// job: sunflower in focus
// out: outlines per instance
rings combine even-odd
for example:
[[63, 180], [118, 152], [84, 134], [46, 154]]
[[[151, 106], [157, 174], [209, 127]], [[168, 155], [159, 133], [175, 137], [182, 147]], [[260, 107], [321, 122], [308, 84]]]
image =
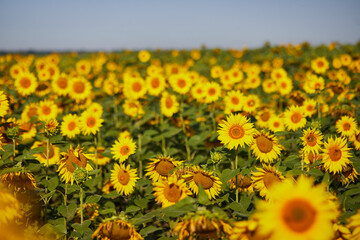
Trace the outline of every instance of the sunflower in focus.
[[80, 123], [79, 118], [77, 115], [70, 114], [63, 116], [63, 121], [60, 128], [61, 130], [61, 134], [71, 139], [72, 138], [81, 133], [80, 127]]
[[265, 131], [260, 131], [262, 132], [257, 132], [253, 134], [253, 136], [254, 140], [251, 146], [252, 153], [253, 152], [258, 160], [259, 158], [261, 162], [270, 163], [271, 163], [276, 159], [279, 157], [281, 149], [280, 145], [279, 145], [277, 137], [273, 135], [271, 135]]
[[126, 196], [130, 194], [134, 191], [134, 189], [136, 182], [139, 178], [137, 175], [137, 169], [130, 169], [130, 165], [120, 164], [114, 164], [114, 168], [111, 172], [111, 181], [114, 186], [116, 190], [120, 195], [124, 195]]
[[169, 92], [164, 92], [161, 97], [160, 102], [161, 113], [168, 117], [172, 117], [173, 115], [179, 111], [179, 103], [177, 100], [176, 96], [168, 93]]
[[272, 234], [269, 239], [284, 240], [290, 239], [293, 240], [301, 240], [305, 239], [312, 240], [331, 240], [334, 234], [333, 224], [336, 220], [338, 213], [336, 206], [330, 199], [330, 194], [326, 191], [325, 186], [321, 184], [314, 186], [314, 180], [300, 175], [296, 182], [290, 181], [275, 185], [271, 188], [270, 193], [272, 201], [260, 201], [257, 205], [257, 212], [259, 220], [259, 230], [261, 234]]
[[202, 186], [208, 196], [210, 200], [214, 198], [215, 199], [221, 189], [221, 182], [218, 177], [217, 177], [210, 171], [206, 171], [202, 169], [198, 166], [194, 166], [191, 171], [188, 172], [188, 174], [181, 176], [189, 183], [189, 187], [192, 192], [197, 195], [199, 191], [199, 184]]
[[307, 128], [309, 129], [303, 130], [303, 135], [300, 139], [302, 140], [302, 145], [305, 147], [301, 150], [306, 154], [307, 154], [311, 152], [314, 153], [318, 154], [321, 148], [323, 137], [322, 133], [319, 130], [311, 128]]
[[347, 164], [351, 163], [350, 159], [351, 155], [349, 151], [351, 150], [347, 146], [347, 140], [344, 138], [336, 138], [338, 137], [333, 138], [331, 137], [326, 140], [328, 141], [324, 143], [322, 164], [323, 162], [325, 169], [331, 173], [337, 173], [341, 171], [344, 166], [345, 168]]
[[42, 121], [46, 121], [52, 119], [56, 119], [58, 112], [58, 108], [54, 101], [50, 100], [44, 100], [39, 103], [37, 112], [39, 120]]
[[97, 134], [95, 133], [99, 132], [103, 122], [104, 122], [104, 119], [102, 119], [100, 114], [99, 113], [95, 113], [88, 111], [84, 111], [81, 115], [79, 119], [79, 124], [80, 128], [84, 135]]
[[155, 199], [157, 202], [162, 204], [162, 208], [165, 208], [172, 205], [181, 200], [191, 195], [192, 193], [187, 187], [184, 179], [178, 179], [176, 175], [174, 174], [173, 174], [165, 180], [163, 180], [153, 183], [154, 188], [152, 189], [155, 191], [154, 196], [157, 198]]
[[35, 92], [38, 85], [36, 78], [33, 73], [26, 72], [22, 72], [24, 73], [19, 74], [15, 80], [15, 81], [14, 85], [16, 90], [19, 94], [23, 96], [27, 96]]
[[329, 63], [325, 57], [319, 57], [311, 61], [311, 67], [314, 72], [318, 74], [324, 74], [327, 70], [329, 67]]
[[253, 140], [253, 131], [254, 133], [253, 123], [249, 123], [249, 119], [241, 114], [232, 114], [227, 117], [226, 121], [223, 120], [223, 124], [219, 124], [220, 128], [218, 131], [218, 139], [229, 149], [238, 148], [239, 145], [242, 149], [245, 145], [250, 145]]
[[302, 128], [306, 125], [306, 119], [303, 107], [301, 107], [293, 105], [289, 109], [284, 112], [284, 124], [288, 130], [296, 131], [297, 129]]
[[265, 199], [269, 199], [269, 189], [276, 183], [283, 182], [285, 181], [285, 177], [274, 167], [276, 166], [267, 165], [263, 165], [263, 168], [259, 168], [255, 167], [257, 171], [258, 172], [252, 172], [252, 178], [254, 189], [258, 191], [261, 197], [265, 197]]
[[[43, 142], [37, 141], [35, 141], [32, 146], [31, 149], [33, 149], [39, 147], [44, 147], [44, 153], [33, 154], [39, 162], [44, 164], [44, 166], [47, 166], [47, 146], [46, 141], [41, 141]], [[49, 165], [57, 164], [59, 162], [60, 156], [60, 148], [50, 143], [49, 146], [49, 154], [48, 158], [49, 162]]]
[[146, 169], [147, 173], [144, 175], [149, 176], [149, 177], [153, 182], [157, 182], [161, 180], [167, 179], [173, 169], [179, 166], [182, 162], [183, 161], [178, 161], [173, 158], [169, 156], [159, 156], [156, 158], [149, 158], [152, 162], [148, 165]]
[[76, 168], [83, 168], [87, 171], [89, 171], [93, 170], [92, 166], [90, 165], [88, 160], [92, 160], [90, 154], [84, 154], [83, 149], [78, 146], [74, 149], [70, 144], [70, 150], [69, 148], [67, 152], [61, 153], [62, 157], [60, 160], [59, 165], [58, 171], [60, 175], [62, 181], [73, 184], [74, 180], [74, 176], [73, 173], [75, 172]]
[[336, 179], [344, 184], [344, 185], [353, 182], [355, 183], [358, 178], [359, 174], [351, 162], [344, 167], [342, 169], [340, 172], [334, 175]]
[[150, 95], [157, 96], [159, 96], [165, 88], [165, 83], [166, 85], [165, 79], [162, 75], [158, 74], [158, 75], [147, 76], [146, 79], [146, 87]]
[[113, 240], [111, 239], [118, 240], [126, 239], [129, 240], [144, 240], [141, 236], [136, 230], [134, 226], [124, 219], [116, 219], [110, 218], [112, 219], [107, 219], [102, 223], [100, 225], [93, 233], [91, 237], [92, 239], [103, 240]]
[[140, 62], [144, 63], [149, 61], [151, 57], [151, 55], [149, 51], [145, 50], [141, 50], [138, 54], [138, 58], [140, 61]]
[[336, 123], [336, 132], [337, 132], [341, 134], [341, 136], [349, 137], [353, 136], [358, 129], [358, 125], [356, 121], [353, 117], [346, 116], [342, 116], [341, 119], [337, 120]]
[[204, 86], [205, 90], [205, 103], [210, 103], [214, 102], [218, 100], [221, 94], [221, 88], [219, 84], [215, 82], [209, 82]]
[[118, 138], [118, 140], [112, 145], [111, 152], [116, 160], [119, 160], [120, 163], [125, 161], [130, 155], [134, 154], [136, 149], [136, 145], [132, 138]]
[[92, 86], [90, 82], [83, 77], [76, 77], [71, 79], [69, 89], [69, 96], [77, 102], [84, 100], [90, 96], [92, 90]]
[[3, 91], [0, 91], [0, 117], [2, 117], [6, 115], [9, 109], [9, 103], [6, 96]]

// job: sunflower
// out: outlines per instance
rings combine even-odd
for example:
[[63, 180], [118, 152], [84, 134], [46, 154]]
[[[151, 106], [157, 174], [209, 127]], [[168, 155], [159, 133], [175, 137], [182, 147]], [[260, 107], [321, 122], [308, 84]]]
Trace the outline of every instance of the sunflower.
[[360, 239], [360, 210], [357, 210], [357, 213], [353, 215], [349, 218], [348, 217], [348, 222], [347, 227], [352, 230], [351, 240], [352, 239]]
[[268, 94], [275, 92], [277, 89], [276, 82], [274, 80], [270, 79], [267, 79], [263, 81], [262, 84], [263, 91]]
[[177, 100], [176, 96], [168, 93], [169, 92], [164, 92], [161, 97], [160, 102], [161, 113], [168, 117], [172, 117], [173, 115], [179, 111], [179, 103]]
[[274, 167], [276, 166], [267, 165], [263, 165], [263, 168], [259, 168], [255, 167], [257, 171], [258, 172], [251, 172], [252, 176], [253, 186], [259, 193], [261, 197], [265, 197], [265, 199], [269, 199], [269, 194], [268, 196], [269, 191], [275, 183], [283, 182], [285, 181], [285, 177]]
[[260, 97], [259, 99], [258, 95], [252, 94], [248, 94], [250, 95], [244, 96], [243, 101], [244, 101], [243, 106], [243, 110], [246, 112], [251, 114], [255, 112], [258, 107], [260, 106], [261, 102]]
[[34, 75], [34, 74], [28, 72], [24, 72], [20, 74], [19, 74], [17, 78], [16, 77], [14, 85], [16, 89], [16, 90], [19, 94], [23, 96], [27, 96], [35, 92], [38, 85], [36, 78]]
[[291, 79], [288, 77], [284, 77], [286, 78], [282, 78], [276, 82], [277, 88], [281, 96], [284, 96], [290, 94], [293, 88], [293, 84]]
[[245, 89], [255, 89], [259, 87], [261, 83], [261, 79], [260, 76], [250, 76], [246, 78], [243, 86], [244, 86]]
[[70, 89], [69, 90], [70, 84], [69, 75], [68, 77], [65, 73], [61, 73], [57, 78], [53, 78], [52, 83], [52, 88], [54, 92], [55, 93], [61, 96], [64, 96], [68, 94]]
[[238, 146], [243, 147], [252, 143], [253, 139], [252, 135], [254, 131], [253, 123], [249, 123], [249, 119], [241, 114], [232, 115], [232, 114], [228, 116], [226, 121], [223, 120], [223, 123], [219, 125], [220, 129], [218, 131], [218, 135], [219, 133], [218, 139], [229, 149], [237, 148]]
[[5, 173], [0, 176], [0, 182], [1, 182], [9, 188], [14, 190], [15, 192], [22, 191], [33, 190], [37, 187], [36, 182], [33, 175], [27, 171], [25, 170], [21, 170], [16, 172], [11, 172]]
[[122, 106], [125, 114], [131, 117], [137, 118], [135, 117], [142, 117], [140, 116], [144, 115], [144, 111], [142, 105], [138, 100], [126, 99], [123, 105]]
[[90, 73], [91, 69], [91, 65], [90, 61], [85, 59], [82, 59], [75, 64], [76, 72], [80, 75], [88, 75]]
[[319, 57], [311, 61], [311, 67], [314, 72], [318, 74], [322, 74], [326, 72], [329, 67], [329, 62], [327, 61], [325, 57]]
[[234, 112], [241, 111], [243, 107], [244, 96], [238, 89], [237, 91], [233, 90], [228, 92], [224, 99], [225, 105], [226, 108], [232, 110], [229, 112]]
[[[335, 237], [332, 239], [341, 240], [348, 240], [352, 239], [351, 237], [351, 233], [348, 227], [335, 223], [333, 225], [333, 229], [335, 233]], [[354, 237], [353, 239], [355, 239]]]
[[111, 239], [118, 240], [126, 239], [129, 240], [143, 240], [143, 239], [139, 233], [135, 230], [135, 227], [125, 220], [118, 219], [114, 220], [113, 218], [111, 219], [107, 219], [102, 223], [100, 225], [93, 233], [91, 237], [93, 238], [91, 239], [104, 240], [113, 240]]
[[6, 96], [3, 91], [0, 91], [0, 117], [1, 117], [5, 116], [8, 112], [9, 108], [9, 103]]
[[215, 82], [209, 82], [204, 86], [205, 92], [205, 103], [210, 103], [214, 102], [218, 100], [221, 94], [221, 88], [219, 84]]
[[184, 179], [178, 179], [176, 175], [174, 174], [170, 176], [165, 180], [163, 180], [153, 183], [154, 187], [153, 190], [155, 191], [154, 196], [157, 198], [155, 199], [157, 202], [162, 204], [162, 208], [165, 208], [172, 205], [181, 200], [191, 195], [191, 192], [187, 187]]
[[133, 192], [136, 182], [139, 178], [137, 175], [137, 169], [130, 169], [130, 165], [125, 166], [125, 164], [114, 164], [114, 168], [111, 172], [111, 180], [113, 185], [114, 183], [114, 187], [119, 194], [127, 196]]
[[150, 158], [151, 162], [146, 169], [147, 173], [144, 175], [149, 176], [149, 177], [153, 182], [157, 182], [161, 180], [167, 179], [167, 178], [172, 170], [177, 167], [183, 162], [181, 161], [177, 161], [173, 158], [169, 156], [159, 156], [156, 158]]
[[260, 240], [268, 240], [271, 235], [272, 234], [263, 235], [259, 234], [259, 226], [258, 219], [254, 216], [257, 214], [253, 214], [249, 220], [245, 221], [246, 220], [243, 221], [235, 222], [232, 231], [232, 233], [229, 239], [232, 240], [249, 240], [253, 239]]
[[20, 203], [19, 202], [7, 188], [2, 184], [0, 184], [0, 213], [0, 227], [1, 227], [8, 223], [14, 222], [15, 220], [16, 219], [21, 217], [22, 211], [20, 207]]
[[71, 139], [72, 138], [81, 133], [80, 126], [80, 121], [78, 116], [77, 115], [69, 114], [63, 117], [63, 121], [60, 128], [61, 130], [61, 134]]
[[238, 175], [234, 177], [229, 180], [230, 185], [230, 189], [234, 189], [238, 188], [239, 192], [244, 192], [253, 193], [253, 186], [251, 178], [248, 176], [243, 176], [242, 174], [238, 174]]
[[50, 93], [51, 89], [50, 83], [46, 81], [42, 81], [44, 82], [39, 82], [39, 83], [36, 89], [36, 92], [35, 92], [37, 96], [42, 97]]
[[301, 151], [300, 154], [301, 152], [301, 157], [303, 157], [306, 164], [310, 164], [310, 165], [314, 163], [315, 161], [322, 160], [323, 156], [323, 154], [317, 153], [314, 154], [314, 153], [310, 151], [309, 153], [305, 153]]
[[197, 195], [199, 191], [199, 189], [198, 185], [200, 184], [203, 188], [208, 196], [210, 200], [214, 198], [215, 199], [221, 189], [221, 182], [218, 177], [214, 176], [213, 172], [209, 171], [206, 171], [202, 169], [198, 166], [194, 166], [191, 171], [188, 172], [188, 174], [181, 176], [189, 183], [189, 187], [192, 192]]
[[216, 65], [212, 67], [211, 68], [210, 70], [211, 78], [216, 79], [216, 78], [220, 78], [220, 77], [223, 72], [223, 68], [220, 66]]
[[126, 78], [126, 80], [124, 82], [124, 94], [126, 98], [136, 100], [145, 96], [146, 92], [147, 92], [146, 85], [145, 81], [140, 77], [129, 77], [131, 78]]
[[285, 129], [283, 118], [277, 115], [273, 116], [271, 116], [269, 120], [268, 128], [273, 132], [275, 132], [284, 131]]
[[305, 115], [305, 116], [309, 116], [310, 117], [316, 113], [317, 109], [316, 110], [317, 102], [313, 99], [306, 99], [303, 103], [303, 107]]
[[350, 137], [354, 135], [357, 130], [358, 132], [358, 126], [356, 120], [352, 117], [346, 116], [342, 116], [341, 119], [337, 120], [336, 123], [336, 132], [340, 133], [342, 135], [340, 136]]
[[39, 117], [38, 117], [40, 121], [46, 121], [52, 119], [56, 119], [58, 112], [58, 108], [54, 101], [50, 100], [44, 100], [39, 103], [37, 112]]
[[352, 141], [353, 141], [354, 146], [356, 150], [360, 150], [360, 130], [359, 130], [355, 132], [350, 139]]
[[67, 152], [61, 153], [62, 157], [59, 163], [59, 167], [57, 171], [58, 171], [61, 176], [61, 180], [71, 184], [72, 185], [74, 181], [74, 176], [73, 174], [77, 167], [78, 168], [83, 168], [88, 171], [89, 171], [93, 170], [92, 166], [89, 164], [88, 160], [92, 159], [90, 154], [87, 154], [83, 153], [83, 149], [78, 146], [74, 149], [70, 144], [70, 149], [67, 150]]
[[306, 124], [306, 118], [305, 116], [303, 107], [301, 107], [293, 105], [289, 109], [284, 112], [284, 125], [285, 125], [287, 129], [294, 131], [300, 128], [303, 128]]
[[111, 152], [116, 160], [119, 160], [120, 163], [125, 161], [130, 155], [134, 154], [136, 149], [136, 145], [132, 138], [118, 138], [118, 140], [112, 145]]
[[322, 144], [323, 136], [321, 132], [319, 130], [311, 128], [307, 128], [309, 129], [303, 130], [303, 135], [300, 139], [302, 140], [302, 145], [305, 147], [301, 150], [306, 154], [309, 154], [310, 152], [318, 154]]
[[92, 90], [92, 86], [90, 82], [83, 77], [76, 77], [71, 79], [69, 89], [69, 96], [77, 102], [79, 102], [84, 100], [90, 96]]
[[[39, 147], [44, 147], [44, 153], [33, 154], [39, 162], [44, 164], [46, 167], [47, 163], [47, 158], [46, 160], [47, 152], [47, 145], [46, 141], [41, 141], [43, 142], [37, 141], [35, 141], [32, 146], [31, 149], [33, 149]], [[50, 143], [49, 147], [49, 157], [48, 155], [49, 161], [49, 165], [56, 164], [59, 162], [60, 156], [60, 148]]]
[[194, 85], [191, 89], [191, 93], [192, 97], [196, 99], [196, 101], [201, 103], [204, 102], [206, 92], [205, 92], [204, 88], [204, 84], [200, 83], [198, 83]]
[[281, 184], [277, 184], [272, 187], [270, 191], [272, 201], [259, 201], [257, 207], [259, 222], [259, 232], [265, 235], [271, 234], [270, 239], [283, 240], [281, 239], [301, 240], [305, 239], [312, 240], [325, 240], [332, 239], [334, 234], [333, 225], [337, 217], [337, 211], [336, 204], [329, 200], [329, 193], [326, 193], [325, 186], [321, 184], [316, 186], [313, 185], [314, 181], [301, 175], [297, 180], [297, 182], [289, 181]]
[[271, 79], [275, 81], [276, 82], [277, 82], [282, 79], [287, 77], [287, 72], [282, 68], [274, 68], [271, 72]]
[[150, 95], [157, 96], [159, 96], [165, 88], [165, 86], [166, 82], [164, 77], [162, 75], [158, 74], [157, 75], [153, 75], [149, 76], [146, 77], [146, 87]]
[[26, 122], [30, 121], [32, 117], [34, 117], [38, 115], [38, 109], [39, 109], [37, 104], [35, 103], [31, 103], [26, 105], [25, 106], [21, 114], [21, 121], [22, 119], [25, 123]]
[[138, 60], [139, 58], [140, 62], [144, 63], [149, 61], [151, 57], [151, 55], [149, 51], [145, 50], [141, 50], [140, 52], [139, 50], [138, 56]]
[[40, 81], [46, 81], [50, 79], [50, 72], [46, 69], [40, 69], [42, 70], [38, 71], [37, 76]]
[[103, 113], [103, 107], [100, 103], [96, 102], [92, 102], [90, 106], [88, 106], [87, 111], [92, 112], [92, 113], [102, 115]]
[[25, 144], [32, 141], [35, 137], [37, 132], [37, 129], [34, 123], [33, 125], [31, 122], [20, 120], [19, 123], [19, 130], [21, 133], [21, 143], [23, 143]]
[[79, 124], [80, 128], [84, 135], [97, 134], [95, 133], [99, 132], [103, 122], [104, 122], [104, 119], [102, 119], [100, 114], [99, 113], [95, 113], [88, 111], [84, 111], [81, 115], [79, 119]]
[[281, 145], [279, 145], [278, 140], [276, 136], [272, 135], [265, 131], [260, 131], [262, 132], [257, 132], [253, 134], [253, 136], [254, 140], [252, 146], [251, 144], [251, 149], [255, 155], [258, 160], [259, 158], [261, 162], [270, 163], [274, 162], [272, 161], [279, 157], [281, 149]]
[[257, 121], [255, 123], [256, 125], [262, 128], [268, 128], [269, 124], [269, 121], [271, 117], [275, 114], [273, 110], [265, 108], [265, 109], [262, 110], [258, 112], [255, 116], [255, 117]]
[[331, 136], [324, 144], [324, 146], [323, 153], [324, 151], [322, 162], [323, 163], [326, 170], [327, 170], [331, 173], [337, 173], [341, 171], [344, 166], [345, 168], [347, 164], [351, 163], [350, 159], [351, 155], [349, 151], [351, 150], [347, 146], [347, 142], [345, 138], [334, 138], [334, 140]]
[[344, 184], [350, 184], [348, 183], [353, 182], [355, 183], [358, 178], [359, 174], [358, 173], [351, 162], [344, 167], [342, 169], [339, 173], [335, 174], [335, 177], [336, 179]]
[[192, 84], [191, 79], [185, 74], [179, 73], [181, 74], [178, 74], [170, 75], [169, 80], [171, 86], [174, 91], [178, 93], [183, 95], [187, 93], [190, 89]]
[[23, 73], [24, 71], [23, 67], [18, 64], [15, 64], [11, 66], [9, 71], [11, 78], [16, 79], [19, 75]]

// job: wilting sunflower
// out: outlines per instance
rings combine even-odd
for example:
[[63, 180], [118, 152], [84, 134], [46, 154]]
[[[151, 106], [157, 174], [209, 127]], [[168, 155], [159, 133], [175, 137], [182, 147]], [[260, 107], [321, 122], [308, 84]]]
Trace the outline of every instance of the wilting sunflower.
[[270, 191], [272, 201], [259, 201], [257, 205], [257, 210], [259, 221], [259, 232], [265, 235], [271, 233], [270, 239], [283, 240], [281, 239], [301, 240], [305, 239], [312, 240], [331, 240], [334, 234], [333, 223], [337, 217], [337, 210], [336, 205], [329, 198], [329, 194], [326, 190], [324, 185], [320, 185], [314, 186], [314, 181], [301, 175], [296, 182], [288, 181], [284, 183], [274, 185]]
[[162, 95], [160, 102], [161, 113], [168, 117], [172, 117], [173, 115], [179, 111], [179, 103], [177, 100], [176, 96], [168, 93], [169, 92], [164, 92]]
[[165, 88], [165, 83], [166, 85], [165, 79], [162, 75], [158, 74], [157, 75], [147, 76], [146, 79], [146, 86], [148, 91], [150, 95], [157, 96], [159, 96]]
[[26, 72], [22, 72], [24, 73], [19, 74], [16, 79], [14, 85], [18, 93], [23, 96], [27, 96], [33, 93], [35, 93], [35, 91], [38, 85], [36, 78], [33, 73]]
[[125, 99], [125, 101], [123, 105], [122, 106], [125, 114], [131, 117], [139, 117], [143, 115], [144, 113], [144, 111], [141, 103], [137, 100]]
[[231, 237], [230, 235], [230, 240], [249, 240], [253, 239], [260, 240], [268, 240], [271, 234], [263, 235], [262, 236], [259, 232], [259, 225], [257, 217], [253, 217], [257, 215], [255, 212], [248, 221], [243, 221], [235, 222], [233, 227]]
[[270, 163], [274, 160], [278, 158], [280, 154], [281, 148], [278, 142], [278, 140], [276, 136], [272, 135], [265, 131], [260, 131], [262, 132], [257, 132], [253, 134], [253, 136], [254, 140], [252, 146], [251, 144], [251, 149], [255, 155], [258, 160], [259, 158], [261, 162]]
[[209, 82], [204, 86], [205, 90], [205, 103], [209, 103], [214, 102], [218, 100], [221, 94], [221, 88], [219, 84], [215, 82]]
[[327, 61], [325, 57], [319, 57], [311, 61], [311, 67], [314, 72], [318, 74], [322, 74], [326, 72], [329, 67], [329, 62]]
[[208, 210], [201, 208], [197, 212], [193, 213], [193, 212], [189, 213], [179, 222], [175, 226], [173, 230], [173, 234], [178, 235], [178, 240], [185, 240], [183, 239], [191, 240], [196, 239], [200, 240], [215, 239], [228, 239], [232, 233], [232, 228], [230, 224], [230, 221], [226, 215], [215, 212], [213, 213]]
[[352, 230], [352, 234], [351, 239], [360, 239], [360, 210], [357, 210], [357, 213], [353, 215], [349, 218], [348, 217], [348, 222], [347, 227]]
[[92, 166], [89, 164], [88, 160], [90, 160], [92, 155], [83, 153], [83, 149], [78, 146], [77, 146], [75, 150], [70, 144], [70, 150], [69, 148], [67, 152], [61, 153], [62, 157], [59, 163], [59, 167], [57, 171], [58, 171], [61, 176], [61, 180], [71, 184], [72, 185], [74, 181], [74, 176], [73, 174], [76, 169], [75, 168], [75, 167], [79, 168], [83, 168], [88, 171], [89, 171], [93, 170]]
[[199, 191], [199, 189], [198, 185], [200, 184], [203, 188], [208, 196], [210, 200], [216, 197], [221, 189], [221, 182], [218, 177], [214, 175], [212, 171], [206, 171], [202, 169], [198, 166], [194, 166], [192, 170], [188, 172], [188, 174], [181, 176], [189, 183], [189, 187], [192, 192], [197, 195]]
[[179, 73], [181, 74], [175, 74], [170, 76], [169, 79], [170, 84], [173, 90], [178, 93], [183, 95], [187, 93], [190, 89], [192, 85], [191, 79], [185, 74]]
[[62, 135], [67, 137], [71, 139], [72, 138], [81, 133], [80, 127], [80, 123], [79, 118], [77, 115], [69, 114], [63, 117], [63, 121], [61, 124], [61, 131]]
[[91, 112], [89, 111], [84, 111], [81, 115], [79, 119], [79, 124], [80, 128], [84, 135], [96, 134], [100, 129], [104, 120], [105, 119], [102, 119], [100, 114]]
[[191, 191], [188, 188], [186, 184], [184, 179], [178, 179], [176, 175], [174, 174], [173, 174], [165, 180], [163, 180], [153, 183], [154, 187], [153, 190], [155, 191], [154, 196], [156, 196], [156, 200], [157, 202], [162, 204], [162, 208], [165, 208], [172, 205], [181, 200], [191, 195]]
[[238, 175], [229, 180], [231, 189], [236, 189], [236, 187], [239, 191], [240, 192], [244, 192], [253, 193], [253, 186], [251, 178], [247, 176], [243, 176], [242, 174], [238, 174]]
[[116, 160], [119, 160], [120, 163], [125, 161], [130, 155], [134, 154], [136, 149], [136, 145], [132, 138], [118, 138], [118, 140], [112, 145], [111, 152]]
[[145, 96], [145, 95], [147, 91], [145, 81], [140, 77], [129, 77], [131, 78], [126, 78], [126, 80], [124, 83], [124, 94], [126, 98], [136, 100]]
[[255, 167], [257, 171], [258, 172], [252, 172], [252, 179], [254, 188], [258, 191], [261, 197], [265, 197], [265, 199], [269, 199], [269, 197], [268, 193], [270, 188], [276, 183], [283, 182], [285, 181], [285, 177], [274, 167], [276, 166], [267, 165], [263, 165], [263, 168], [259, 168]]
[[293, 105], [289, 109], [284, 112], [284, 125], [285, 125], [287, 129], [294, 131], [295, 131], [300, 128], [303, 128], [306, 124], [306, 119], [304, 111], [305, 110], [301, 107]]
[[254, 133], [253, 123], [249, 123], [249, 119], [241, 114], [230, 114], [227, 118], [222, 124], [219, 124], [220, 128], [218, 131], [218, 139], [229, 149], [238, 148], [238, 146], [243, 147], [252, 143], [253, 139], [253, 131]]
[[284, 122], [282, 117], [278, 116], [275, 115], [275, 116], [270, 117], [268, 126], [269, 130], [273, 131], [274, 132], [284, 131], [285, 129]]
[[8, 112], [9, 108], [9, 103], [6, 96], [3, 91], [0, 91], [0, 117], [1, 117], [5, 116]]
[[114, 187], [119, 194], [127, 196], [133, 192], [136, 182], [139, 178], [137, 175], [137, 169], [130, 169], [130, 165], [125, 166], [125, 164], [114, 164], [114, 168], [111, 172], [111, 180]]
[[70, 81], [69, 78], [71, 78], [64, 73], [61, 73], [57, 78], [53, 78], [52, 82], [52, 86], [53, 92], [59, 95], [64, 96], [68, 94], [69, 92]]
[[152, 161], [147, 167], [145, 171], [147, 171], [148, 172], [144, 175], [149, 176], [149, 177], [152, 181], [156, 182], [167, 178], [172, 170], [177, 167], [182, 163], [181, 161], [177, 161], [173, 158], [169, 156], [159, 156], [157, 158], [153, 158], [149, 159]]
[[19, 191], [23, 191], [32, 190], [37, 187], [36, 182], [32, 174], [27, 171], [23, 169], [22, 170], [14, 172], [5, 173], [0, 176], [0, 182], [1, 182], [9, 188], [12, 189], [17, 192]]
[[92, 90], [92, 86], [90, 82], [83, 77], [77, 77], [71, 79], [69, 89], [69, 96], [77, 102], [84, 100], [90, 96]]
[[322, 133], [319, 130], [311, 128], [309, 128], [303, 131], [303, 135], [300, 139], [302, 140], [302, 145], [305, 147], [301, 150], [306, 154], [309, 154], [310, 152], [318, 154], [321, 148], [323, 137]]
[[356, 131], [354, 135], [352, 135], [352, 137], [350, 139], [353, 143], [356, 150], [360, 150], [360, 131], [358, 131], [360, 130]]
[[40, 121], [46, 121], [52, 119], [56, 119], [58, 112], [58, 108], [56, 104], [53, 101], [49, 100], [44, 100], [39, 103], [37, 113], [38, 113], [38, 117]]
[[126, 239], [129, 240], [141, 240], [143, 239], [140, 234], [136, 232], [135, 227], [125, 220], [126, 219], [123, 220], [111, 218], [112, 219], [105, 219], [100, 225], [94, 232], [92, 235], [92, 239], [103, 240], [113, 240], [111, 239], [118, 240]]
[[0, 184], [0, 226], [3, 226], [8, 223], [13, 222], [14, 222], [16, 218], [20, 218], [22, 212], [20, 207], [20, 203], [18, 201], [8, 189], [2, 184]]
[[324, 165], [325, 169], [331, 173], [337, 173], [341, 171], [344, 166], [345, 168], [347, 164], [351, 163], [350, 159], [349, 159], [351, 155], [349, 151], [351, 150], [347, 146], [347, 140], [344, 138], [334, 138], [334, 140], [331, 136], [324, 144], [324, 146], [323, 153], [324, 151], [322, 162]]
[[344, 184], [348, 184], [351, 182], [356, 182], [356, 179], [357, 181], [359, 175], [355, 168], [354, 167], [352, 163], [349, 163], [351, 164], [347, 164], [345, 167], [344, 166], [340, 172], [334, 175], [336, 179]]
[[342, 116], [341, 119], [337, 120], [336, 123], [336, 132], [340, 133], [341, 135], [342, 136], [349, 137], [353, 136], [358, 129], [358, 126], [356, 120], [352, 117], [346, 116]]
[[[34, 154], [34, 155], [39, 162], [44, 164], [46, 167], [47, 163], [47, 158], [46, 160], [47, 152], [47, 146], [46, 141], [41, 141], [43, 142], [37, 141], [35, 141], [32, 146], [31, 149], [33, 149], [39, 147], [44, 147], [44, 153], [42, 153]], [[48, 155], [49, 161], [49, 165], [56, 164], [59, 162], [60, 156], [60, 148], [50, 143], [49, 147], [49, 157]]]

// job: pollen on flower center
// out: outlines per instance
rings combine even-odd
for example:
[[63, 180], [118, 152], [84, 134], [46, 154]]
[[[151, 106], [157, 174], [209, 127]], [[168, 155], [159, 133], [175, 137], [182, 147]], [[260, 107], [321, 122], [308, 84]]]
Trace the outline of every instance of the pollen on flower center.
[[76, 93], [83, 93], [85, 89], [85, 84], [82, 82], [76, 82], [75, 84], [74, 82], [73, 88]]
[[164, 195], [168, 201], [172, 202], [176, 202], [180, 200], [182, 192], [178, 186], [176, 184], [172, 183], [171, 184], [166, 186], [164, 190]]
[[163, 176], [167, 176], [170, 171], [174, 168], [174, 164], [168, 161], [161, 161], [156, 165], [155, 169], [159, 174]]
[[240, 126], [238, 125], [234, 125], [230, 127], [229, 132], [229, 136], [233, 139], [239, 139], [243, 137], [245, 133], [244, 129]]
[[128, 172], [123, 170], [124, 169], [120, 169], [118, 173], [118, 178], [119, 182], [123, 185], [127, 185], [128, 184], [130, 180], [130, 176]]
[[331, 147], [329, 150], [329, 155], [331, 160], [337, 162], [335, 161], [339, 161], [341, 159], [342, 153], [340, 149], [339, 149], [335, 146], [336, 147]]
[[291, 117], [291, 120], [293, 123], [297, 123], [301, 121], [302, 117], [302, 115], [298, 112], [294, 112], [296, 113], [293, 113]]
[[270, 152], [273, 148], [273, 142], [264, 136], [260, 136], [256, 138], [256, 142], [257, 146], [262, 153], [266, 153]]
[[206, 176], [203, 174], [199, 172], [193, 175], [195, 176], [193, 177], [194, 181], [197, 185], [200, 184], [201, 184], [204, 189], [210, 189], [213, 185], [213, 181], [210, 177]]

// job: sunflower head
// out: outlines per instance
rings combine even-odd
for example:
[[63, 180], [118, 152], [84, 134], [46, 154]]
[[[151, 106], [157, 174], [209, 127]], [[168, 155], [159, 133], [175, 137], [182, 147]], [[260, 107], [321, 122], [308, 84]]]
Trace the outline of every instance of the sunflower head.
[[151, 162], [146, 169], [147, 173], [146, 174], [152, 181], [156, 182], [160, 180], [165, 179], [169, 176], [173, 169], [174, 169], [179, 166], [182, 162], [183, 161], [178, 161], [173, 158], [169, 156], [162, 156], [160, 155], [156, 158], [150, 158]]
[[260, 131], [262, 132], [256, 132], [253, 136], [254, 140], [252, 146], [251, 144], [251, 148], [257, 159], [259, 159], [263, 162], [270, 163], [272, 162], [279, 157], [281, 149], [281, 145], [279, 145], [278, 140], [276, 136], [272, 135], [265, 131]]
[[100, 225], [94, 232], [92, 235], [92, 239], [106, 240], [107, 239], [128, 239], [141, 240], [143, 239], [140, 234], [136, 231], [134, 226], [127, 221], [126, 220], [122, 220], [117, 217], [114, 218], [106, 219]]
[[17, 192], [18, 191], [23, 191], [32, 190], [37, 187], [36, 182], [32, 174], [24, 170], [19, 170], [21, 171], [5, 173], [0, 176], [0, 181], [9, 188], [10, 188]]
[[239, 192], [247, 192], [252, 193], [253, 191], [253, 185], [252, 180], [249, 176], [245, 176], [241, 174], [238, 174], [238, 175], [229, 180], [230, 184], [230, 188], [233, 189], [238, 188]]

